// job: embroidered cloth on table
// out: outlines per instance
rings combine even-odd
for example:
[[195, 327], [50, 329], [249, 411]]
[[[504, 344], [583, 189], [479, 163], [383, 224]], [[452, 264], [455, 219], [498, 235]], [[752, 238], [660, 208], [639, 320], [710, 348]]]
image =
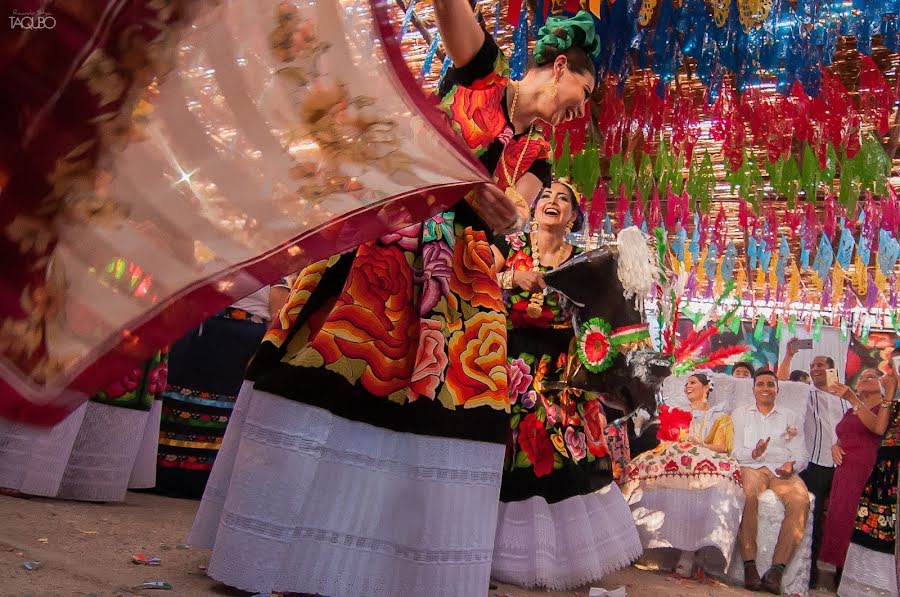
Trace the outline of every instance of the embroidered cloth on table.
[[[231, 303], [317, 259], [328, 257], [440, 212], [489, 177], [413, 79], [403, 59], [383, 0], [364, 0], [282, 3], [276, 0], [192, 3], [189, 11], [172, 11], [169, 3], [141, 2], [122, 12], [114, 0], [102, 0], [86, 15], [77, 4], [54, 7], [54, 19], [73, 36], [50, 35], [10, 40], [16, 66], [0, 75], [0, 83], [16, 113], [27, 115], [20, 138], [9, 139], [22, 154], [3, 189], [3, 205], [16, 206], [0, 214], [0, 238], [10, 246], [0, 280], [0, 416], [47, 427], [59, 421], [101, 387]], [[80, 56], [72, 77], [66, 80], [71, 56]]]

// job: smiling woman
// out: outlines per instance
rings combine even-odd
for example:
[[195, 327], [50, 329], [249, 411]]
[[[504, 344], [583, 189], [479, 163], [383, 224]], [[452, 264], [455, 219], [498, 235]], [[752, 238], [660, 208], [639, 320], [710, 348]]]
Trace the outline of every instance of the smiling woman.
[[548, 389], [552, 383], [564, 379], [573, 335], [571, 311], [558, 292], [544, 292], [543, 275], [567, 262], [581, 251], [565, 241], [569, 231], [579, 231], [583, 222], [578, 193], [568, 181], [560, 180], [544, 189], [534, 204], [531, 231], [499, 240], [495, 252], [508, 315], [510, 422], [492, 569], [494, 579], [527, 587], [540, 586], [558, 590], [581, 586], [629, 564], [641, 554], [640, 542], [625, 501], [615, 483], [601, 488], [594, 473], [602, 467], [609, 471], [609, 449], [605, 435], [606, 420], [599, 396], [572, 388]]

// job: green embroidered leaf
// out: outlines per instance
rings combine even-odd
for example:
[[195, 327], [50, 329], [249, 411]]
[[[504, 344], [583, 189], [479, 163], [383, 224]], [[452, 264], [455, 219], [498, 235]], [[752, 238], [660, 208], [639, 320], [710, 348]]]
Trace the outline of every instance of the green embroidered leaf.
[[516, 456], [515, 463], [516, 468], [530, 468], [532, 465], [527, 455], [524, 451], [519, 451]]
[[563, 464], [562, 459], [558, 452], [554, 452], [553, 456], [554, 458], [553, 466], [553, 470], [559, 470], [563, 468]]
[[402, 405], [406, 403], [407, 399], [406, 390], [405, 389], [394, 392], [388, 396], [388, 400]]
[[473, 318], [479, 311], [468, 302], [460, 299], [460, 304], [463, 318], [467, 321]]
[[519, 424], [522, 417], [521, 414], [515, 414], [511, 417], [510, 422], [510, 427], [511, 429], [515, 429]]
[[308, 346], [302, 350], [291, 358], [288, 363], [295, 366], [306, 367], [320, 367], [324, 364], [324, 360], [321, 354], [313, 348]]
[[[352, 385], [356, 383], [366, 370], [367, 364], [365, 360], [342, 357], [335, 362], [325, 366], [326, 369], [339, 374], [347, 380]], [[403, 398], [405, 402], [405, 391]]]
[[541, 422], [545, 422], [546, 420], [546, 412], [543, 406], [539, 406], [535, 413], [536, 418], [540, 420]]
[[452, 410], [456, 410], [456, 404], [453, 397], [450, 392], [446, 384], [443, 385], [441, 390], [436, 399], [446, 408]]

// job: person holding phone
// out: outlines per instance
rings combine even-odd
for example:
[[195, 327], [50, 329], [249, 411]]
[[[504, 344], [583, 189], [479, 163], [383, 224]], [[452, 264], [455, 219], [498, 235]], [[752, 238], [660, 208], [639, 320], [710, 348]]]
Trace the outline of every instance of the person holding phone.
[[[810, 587], [817, 585], [819, 573], [817, 563], [822, 542], [825, 510], [829, 499], [835, 470], [835, 464], [831, 449], [838, 441], [836, 430], [837, 425], [851, 405], [841, 394], [834, 359], [825, 355], [817, 355], [812, 360], [809, 371], [811, 382], [806, 416], [803, 427], [809, 456], [809, 465], [801, 475], [809, 490], [815, 497], [813, 516], [813, 531], [811, 557]], [[778, 370], [780, 380], [789, 380], [792, 360], [799, 350], [811, 349], [811, 341], [793, 338], [787, 345], [787, 353]]]
[[[798, 474], [807, 466], [808, 454], [798, 415], [777, 403], [778, 379], [772, 371], [760, 369], [754, 374], [753, 383], [754, 403], [736, 409], [732, 414], [734, 429], [734, 447], [732, 455], [741, 467], [745, 502], [738, 538], [742, 558], [744, 562], [744, 582], [747, 589], [755, 591], [762, 589], [774, 594], [780, 594], [783, 572], [794, 556], [802, 539], [809, 511], [809, 498], [806, 486]], [[759, 496], [770, 488], [784, 505], [785, 513], [774, 550], [771, 567], [761, 579], [756, 566]]]
[[877, 368], [869, 368], [862, 371], [857, 380], [855, 392], [848, 387], [841, 385], [834, 387], [834, 392], [847, 399], [853, 406], [844, 416], [837, 426], [838, 443], [831, 447], [836, 469], [823, 529], [823, 542], [820, 555], [822, 560], [835, 566], [837, 571], [835, 585], [839, 584], [842, 570], [857, 514], [859, 501], [868, 477], [874, 466], [881, 439], [888, 427], [892, 404], [891, 399], [896, 387], [896, 378], [893, 372], [883, 377]]

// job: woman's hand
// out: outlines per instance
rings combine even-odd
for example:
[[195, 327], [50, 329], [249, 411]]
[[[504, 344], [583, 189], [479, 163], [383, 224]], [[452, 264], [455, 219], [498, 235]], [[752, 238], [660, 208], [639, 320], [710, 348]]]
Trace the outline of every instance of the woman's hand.
[[533, 293], [538, 293], [542, 292], [546, 286], [541, 273], [527, 270], [516, 270], [513, 274], [513, 284], [526, 291]]
[[851, 389], [846, 385], [839, 383], [830, 384], [826, 389], [827, 392], [833, 395], [838, 396], [852, 402], [859, 402], [859, 400]]
[[493, 184], [484, 184], [470, 193], [467, 198], [471, 206], [480, 218], [498, 235], [515, 229], [519, 223], [520, 218], [516, 208], [503, 191]]
[[845, 451], [841, 448], [839, 444], [834, 444], [832, 447], [832, 454], [833, 460], [836, 466], [841, 466], [842, 462]]

